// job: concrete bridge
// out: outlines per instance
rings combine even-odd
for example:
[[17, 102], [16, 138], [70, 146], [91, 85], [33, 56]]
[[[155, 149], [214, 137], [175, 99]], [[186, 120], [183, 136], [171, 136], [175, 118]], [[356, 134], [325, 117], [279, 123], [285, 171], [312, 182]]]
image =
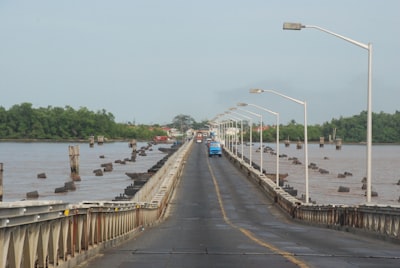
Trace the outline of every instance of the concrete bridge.
[[190, 142], [183, 145], [136, 195], [133, 201], [114, 202], [104, 201], [69, 204], [61, 202], [23, 202], [1, 203], [0, 216], [0, 240], [3, 246], [0, 255], [0, 267], [113, 267], [258, 267], [262, 266], [287, 267], [400, 267], [400, 211], [399, 207], [379, 206], [348, 206], [304, 204], [281, 189], [271, 180], [240, 160], [231, 151], [226, 151], [223, 158], [208, 158], [205, 145]]

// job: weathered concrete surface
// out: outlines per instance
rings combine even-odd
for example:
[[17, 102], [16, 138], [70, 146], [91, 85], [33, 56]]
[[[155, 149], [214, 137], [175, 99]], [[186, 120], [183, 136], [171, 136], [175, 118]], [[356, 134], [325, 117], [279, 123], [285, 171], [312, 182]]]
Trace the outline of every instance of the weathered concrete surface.
[[102, 255], [80, 267], [118, 267], [122, 268], [127, 267], [400, 267], [399, 254], [400, 246], [379, 240], [373, 240], [348, 233], [296, 223], [283, 215], [272, 199], [268, 198], [259, 188], [259, 185], [253, 183], [237, 169], [233, 169], [226, 157], [209, 159], [204, 144], [195, 144], [185, 166], [177, 192], [169, 207], [167, 219], [158, 225], [144, 230], [136, 237], [120, 246], [103, 251]]

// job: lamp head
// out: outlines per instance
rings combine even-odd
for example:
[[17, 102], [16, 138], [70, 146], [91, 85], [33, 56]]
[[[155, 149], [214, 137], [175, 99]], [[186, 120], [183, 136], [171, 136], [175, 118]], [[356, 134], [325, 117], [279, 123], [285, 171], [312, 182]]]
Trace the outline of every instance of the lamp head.
[[256, 89], [258, 88], [254, 89], [250, 89], [249, 92], [250, 93], [258, 93], [256, 94], [261, 93], [265, 91], [261, 89]]
[[249, 105], [246, 103], [237, 103], [237, 106], [239, 106], [243, 107]]
[[303, 25], [300, 23], [284, 22], [283, 25], [283, 30], [302, 30], [300, 29], [305, 28], [304, 25]]

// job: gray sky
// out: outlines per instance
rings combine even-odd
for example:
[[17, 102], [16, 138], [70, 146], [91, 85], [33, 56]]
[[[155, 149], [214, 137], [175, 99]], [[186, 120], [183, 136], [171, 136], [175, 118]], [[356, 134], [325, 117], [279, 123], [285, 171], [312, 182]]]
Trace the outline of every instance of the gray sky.
[[[373, 103], [373, 112], [393, 113], [400, 108], [400, 31], [400, 0], [337, 0], [333, 1], [313, 0], [242, 0], [204, 0], [200, 1], [178, 0], [160, 1], [108, 0], [30, 1], [0, 0], [0, 87], [2, 94], [0, 105], [7, 109], [14, 105], [29, 102], [35, 107], [85, 107], [93, 111], [104, 109], [113, 114], [118, 122], [134, 121], [141, 124], [168, 123], [178, 114], [190, 115], [197, 121], [210, 119], [241, 102], [257, 104], [280, 114], [281, 123], [285, 124], [293, 119], [300, 123], [304, 121], [303, 106], [269, 93], [249, 94], [249, 88], [273, 89], [294, 98], [307, 101], [309, 124], [321, 124], [335, 118], [356, 115], [367, 108], [367, 80], [368, 54], [366, 50], [315, 29], [304, 29], [300, 31], [283, 31], [282, 24], [287, 21], [319, 26], [363, 43], [373, 43]], [[275, 116], [266, 114], [263, 121], [272, 125], [275, 121]]]

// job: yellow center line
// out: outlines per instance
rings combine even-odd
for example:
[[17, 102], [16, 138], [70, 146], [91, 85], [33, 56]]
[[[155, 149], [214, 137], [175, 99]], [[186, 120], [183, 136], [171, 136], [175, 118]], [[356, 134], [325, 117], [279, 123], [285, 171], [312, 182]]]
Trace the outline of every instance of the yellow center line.
[[238, 230], [251, 240], [259, 245], [268, 249], [275, 253], [279, 254], [285, 258], [289, 261], [297, 265], [302, 268], [308, 268], [308, 265], [304, 262], [298, 259], [291, 253], [280, 249], [256, 237], [256, 235], [250, 231], [244, 228], [238, 226], [231, 222], [225, 210], [221, 195], [219, 186], [213, 171], [210, 164], [208, 157], [207, 158], [207, 164], [214, 184], [216, 193], [221, 211], [225, 222], [233, 228]]

